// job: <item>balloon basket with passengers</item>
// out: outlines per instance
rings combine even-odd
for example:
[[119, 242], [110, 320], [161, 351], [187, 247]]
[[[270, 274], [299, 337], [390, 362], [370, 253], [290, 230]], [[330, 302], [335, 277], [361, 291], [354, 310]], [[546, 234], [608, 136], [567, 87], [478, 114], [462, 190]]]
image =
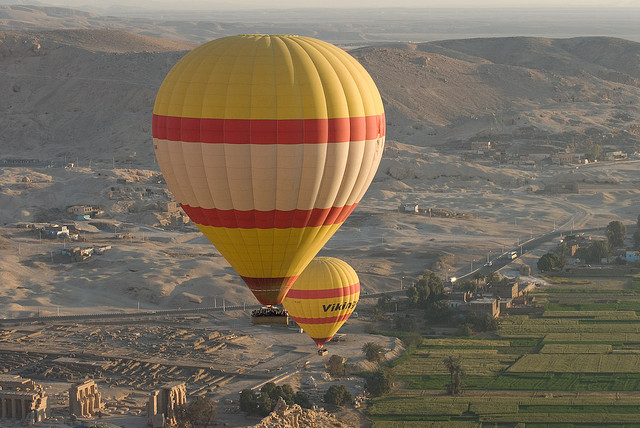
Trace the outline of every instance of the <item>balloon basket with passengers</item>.
[[287, 311], [282, 308], [275, 306], [268, 307], [267, 305], [263, 307], [252, 311], [251, 314], [251, 321], [253, 325], [283, 325], [288, 326], [290, 322], [290, 319]]
[[241, 277], [263, 307], [252, 318], [252, 324], [287, 324], [290, 317], [312, 338], [321, 350], [354, 310], [359, 294], [359, 282], [353, 269], [339, 259], [314, 258], [359, 203], [374, 177], [383, 154], [386, 129], [382, 99], [371, 77], [360, 63], [342, 49], [318, 39], [289, 35], [240, 35], [217, 39], [202, 45], [185, 55], [168, 73], [158, 91], [153, 110], [152, 132], [155, 154], [167, 185], [185, 212]]

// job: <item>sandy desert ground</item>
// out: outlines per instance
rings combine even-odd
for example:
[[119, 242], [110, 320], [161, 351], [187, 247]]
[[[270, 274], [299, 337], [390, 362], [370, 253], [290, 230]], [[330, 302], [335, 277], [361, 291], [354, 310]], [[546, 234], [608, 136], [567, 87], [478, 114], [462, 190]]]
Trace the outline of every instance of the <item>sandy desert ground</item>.
[[[228, 264], [193, 225], [171, 226], [156, 205], [170, 198], [156, 170], [73, 168], [4, 168], [0, 174], [1, 269], [3, 280], [0, 295], [4, 317], [12, 317], [59, 313], [65, 314], [134, 309], [185, 308], [212, 306], [215, 300], [229, 304], [254, 304], [253, 296]], [[358, 208], [319, 254], [346, 259], [360, 275], [364, 292], [372, 293], [400, 289], [401, 278], [411, 281], [427, 268], [444, 275], [457, 275], [521, 242], [557, 228], [566, 231], [603, 226], [615, 219], [631, 225], [640, 213], [640, 172], [637, 161], [607, 162], [577, 167], [550, 166], [536, 171], [463, 162], [451, 156], [441, 156], [416, 147], [391, 142], [386, 150], [394, 155], [392, 159], [384, 159], [376, 179]], [[17, 227], [33, 221], [76, 224], [81, 242], [44, 239], [37, 231]], [[84, 204], [102, 207], [107, 213], [104, 219], [77, 222], [63, 208], [69, 205]], [[439, 208], [466, 215], [459, 217], [432, 217], [397, 212], [399, 204], [416, 202], [422, 207]], [[71, 262], [60, 253], [63, 249], [75, 246], [85, 247], [111, 245], [110, 250], [81, 262]], [[535, 192], [551, 183], [573, 183], [579, 183], [580, 192], [551, 195]], [[116, 234], [130, 234], [117, 240]]]

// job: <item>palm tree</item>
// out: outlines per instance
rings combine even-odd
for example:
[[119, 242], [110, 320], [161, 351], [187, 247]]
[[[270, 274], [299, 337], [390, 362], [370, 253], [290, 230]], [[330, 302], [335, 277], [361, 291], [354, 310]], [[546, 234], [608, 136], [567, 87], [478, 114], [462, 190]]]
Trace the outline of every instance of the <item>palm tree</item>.
[[362, 350], [368, 360], [374, 362], [381, 362], [384, 358], [384, 348], [380, 345], [372, 342], [368, 342], [363, 345]]
[[461, 376], [463, 373], [461, 366], [461, 360], [459, 356], [457, 357], [449, 356], [443, 360], [443, 362], [447, 368], [450, 373], [451, 378], [450, 382], [447, 386], [447, 391], [452, 395], [456, 395], [462, 393], [462, 383]]

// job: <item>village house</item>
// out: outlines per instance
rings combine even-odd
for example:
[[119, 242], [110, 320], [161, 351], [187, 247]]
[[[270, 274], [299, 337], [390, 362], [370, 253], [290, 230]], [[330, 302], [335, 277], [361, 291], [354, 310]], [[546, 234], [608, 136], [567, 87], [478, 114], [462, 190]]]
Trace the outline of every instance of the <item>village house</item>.
[[62, 226], [55, 224], [45, 225], [41, 230], [42, 236], [46, 238], [69, 238], [69, 230], [67, 226], [62, 225]]
[[565, 165], [574, 164], [580, 164], [582, 156], [578, 155], [580, 154], [572, 153], [561, 152], [555, 154], [551, 156], [551, 160], [553, 164]]
[[513, 299], [519, 295], [518, 285], [518, 281], [514, 281], [507, 284], [499, 284], [495, 287], [495, 291], [494, 293], [495, 297], [498, 297], [502, 299]]
[[627, 159], [627, 154], [621, 151], [612, 151], [608, 152], [605, 152], [604, 157], [605, 160], [614, 161]]
[[500, 314], [500, 304], [498, 299], [489, 297], [485, 297], [470, 301], [468, 304], [469, 312], [473, 314], [479, 315], [483, 315], [488, 314], [495, 318], [498, 318]]
[[454, 291], [447, 294], [447, 302], [450, 308], [457, 309], [462, 307], [460, 306], [466, 305], [470, 301], [472, 297], [472, 293], [468, 291]]
[[62, 254], [70, 257], [72, 261], [78, 262], [83, 261], [91, 257], [94, 251], [94, 248], [85, 248], [75, 247], [70, 249], [63, 249]]
[[77, 220], [87, 220], [98, 216], [105, 213], [104, 211], [92, 206], [86, 205], [75, 205], [67, 207], [67, 212], [75, 216]]
[[640, 251], [626, 251], [625, 254], [625, 258], [628, 263], [639, 261], [640, 261]]
[[493, 147], [492, 146], [490, 141], [475, 141], [471, 142], [471, 150], [489, 150]]
[[399, 207], [399, 211], [401, 212], [405, 212], [418, 213], [419, 211], [419, 205], [414, 203], [407, 203], [409, 204], [404, 204]]
[[90, 206], [84, 205], [74, 205], [67, 208], [67, 212], [68, 212], [74, 215], [79, 216], [90, 215], [96, 211], [96, 209]]

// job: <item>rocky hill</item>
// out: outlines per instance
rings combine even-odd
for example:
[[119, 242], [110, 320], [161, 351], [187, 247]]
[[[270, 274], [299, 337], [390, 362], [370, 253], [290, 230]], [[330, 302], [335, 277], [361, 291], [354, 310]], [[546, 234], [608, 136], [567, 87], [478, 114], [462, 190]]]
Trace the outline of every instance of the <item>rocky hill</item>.
[[174, 42], [112, 30], [62, 30], [47, 32], [0, 32], [0, 91], [7, 96], [0, 98], [1, 124], [4, 131], [0, 141], [3, 148], [3, 157], [16, 157], [55, 160], [81, 160], [85, 162], [113, 158], [117, 161], [132, 160], [141, 152], [149, 163], [152, 153], [150, 146], [150, 118], [156, 91], [168, 70], [193, 44]]
[[439, 144], [475, 138], [497, 140], [534, 140], [557, 143], [561, 147], [576, 143], [586, 145], [595, 142], [622, 146], [638, 144], [639, 130], [637, 125], [640, 88], [640, 44], [615, 38], [593, 37], [558, 39], [513, 37], [507, 38], [454, 40], [417, 44], [400, 44], [383, 47], [363, 48], [352, 52], [372, 74], [380, 89], [386, 103], [391, 137], [421, 145]]
[[[640, 142], [639, 110], [640, 88], [640, 44], [620, 39], [599, 37], [565, 39], [511, 38], [455, 40], [416, 44], [397, 44], [356, 49], [351, 52], [371, 73], [378, 85], [386, 105], [389, 139], [420, 146], [438, 146], [439, 150], [460, 149], [470, 140], [481, 139], [533, 149], [538, 146], [562, 148], [572, 145], [585, 147], [593, 142], [620, 147], [632, 147]], [[164, 40], [117, 30], [89, 30], [84, 29], [30, 32], [0, 31], [0, 90], [5, 95], [0, 99], [3, 157], [25, 157], [60, 161], [101, 162], [152, 168], [154, 161], [150, 139], [150, 119], [156, 91], [169, 69], [193, 44]]]

